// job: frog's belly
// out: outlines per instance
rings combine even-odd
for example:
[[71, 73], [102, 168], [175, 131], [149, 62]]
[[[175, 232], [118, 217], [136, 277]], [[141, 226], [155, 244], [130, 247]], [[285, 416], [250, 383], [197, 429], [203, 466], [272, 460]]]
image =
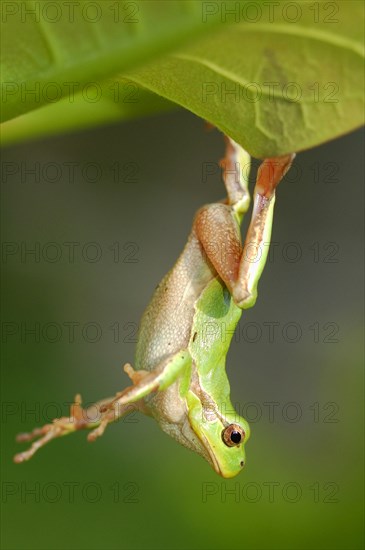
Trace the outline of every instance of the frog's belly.
[[196, 237], [192, 234], [183, 252], [172, 270], [166, 275], [157, 288], [142, 318], [139, 333], [136, 354], [135, 369], [141, 369], [152, 370], [165, 358], [188, 346], [194, 314], [194, 304], [204, 288], [216, 274], [203, 258], [201, 247]]

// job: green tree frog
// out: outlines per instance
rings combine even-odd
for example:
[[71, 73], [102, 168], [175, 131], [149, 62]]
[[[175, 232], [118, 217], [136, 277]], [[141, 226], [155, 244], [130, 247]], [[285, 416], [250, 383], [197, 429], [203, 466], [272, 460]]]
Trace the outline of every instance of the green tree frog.
[[258, 170], [254, 194], [253, 211], [245, 243], [241, 244], [240, 225], [250, 203], [247, 174], [250, 161], [248, 153], [230, 138], [226, 138], [226, 155], [222, 162], [227, 198], [221, 202], [205, 205], [197, 213], [186, 245], [174, 266], [157, 287], [141, 321], [134, 368], [127, 363], [123, 368], [133, 383], [113, 398], [105, 399], [86, 409], [82, 408], [80, 394], [76, 397], [69, 416], [56, 419], [51, 423], [25, 434], [19, 434], [18, 441], [34, 441], [29, 449], [16, 455], [14, 459], [17, 464], [30, 459], [38, 449], [53, 439], [81, 429], [92, 429], [88, 436], [90, 442], [102, 435], [107, 425], [119, 419], [135, 409], [154, 418], [163, 430], [181, 444], [202, 456], [223, 478], [230, 478], [238, 474], [245, 464], [245, 445], [251, 433], [247, 422], [235, 412], [230, 400], [230, 388], [225, 368], [226, 357], [234, 330], [241, 316], [242, 310], [253, 306], [257, 296], [257, 285], [266, 261], [271, 232], [276, 187], [292, 163], [294, 154], [264, 160]]

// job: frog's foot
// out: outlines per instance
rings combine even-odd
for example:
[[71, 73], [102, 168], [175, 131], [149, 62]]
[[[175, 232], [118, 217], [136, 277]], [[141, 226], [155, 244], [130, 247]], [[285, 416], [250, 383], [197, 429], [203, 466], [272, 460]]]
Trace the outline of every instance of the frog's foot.
[[103, 413], [111, 409], [115, 408], [115, 403], [127, 394], [130, 396], [131, 390], [135, 387], [140, 387], [143, 383], [143, 379], [147, 384], [149, 378], [154, 379], [156, 375], [151, 375], [150, 371], [142, 370], [135, 370], [130, 363], [126, 363], [123, 368], [124, 371], [129, 377], [133, 383], [133, 386], [128, 387], [121, 391], [116, 393], [115, 397], [108, 402], [104, 403], [101, 408], [101, 412]]
[[119, 404], [111, 410], [104, 410], [106, 404], [111, 403], [111, 398], [105, 399], [94, 404], [84, 409], [81, 405], [81, 396], [77, 395], [74, 402], [70, 408], [70, 416], [56, 419], [51, 423], [47, 424], [40, 428], [35, 428], [32, 432], [19, 434], [17, 437], [17, 442], [29, 442], [35, 440], [29, 449], [14, 456], [14, 462], [19, 463], [29, 460], [35, 453], [39, 449], [53, 439], [63, 436], [82, 429], [92, 429], [88, 436], [88, 441], [94, 441], [103, 434], [108, 424], [112, 423], [133, 410], [137, 409], [144, 413], [144, 408], [137, 403], [130, 405], [123, 405]]
[[20, 463], [28, 460], [34, 455], [37, 450], [53, 439], [66, 435], [80, 429], [88, 427], [89, 422], [84, 410], [81, 405], [81, 396], [77, 394], [74, 402], [70, 408], [70, 416], [56, 419], [51, 423], [47, 424], [40, 428], [36, 428], [28, 433], [20, 433], [16, 438], [16, 442], [29, 442], [35, 440], [29, 449], [15, 455], [14, 460], [15, 463]]
[[[131, 411], [132, 406], [128, 406], [120, 407], [117, 409], [103, 412], [104, 402], [99, 409], [100, 418], [98, 426], [93, 428], [91, 432], [88, 434], [87, 439], [90, 443], [91, 442], [95, 441], [98, 437], [102, 436], [107, 426], [127, 413]], [[134, 408], [138, 408], [135, 405]]]
[[129, 377], [133, 383], [133, 385], [138, 385], [149, 373], [149, 371], [143, 370], [136, 370], [128, 363], [126, 363], [123, 368], [124, 371]]

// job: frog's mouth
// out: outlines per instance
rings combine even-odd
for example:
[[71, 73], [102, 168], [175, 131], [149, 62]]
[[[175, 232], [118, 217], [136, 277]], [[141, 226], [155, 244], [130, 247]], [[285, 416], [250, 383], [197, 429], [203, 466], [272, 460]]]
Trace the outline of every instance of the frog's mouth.
[[211, 464], [216, 473], [223, 477], [225, 477], [221, 469], [218, 461], [210, 445], [208, 440], [203, 433], [199, 433], [199, 437], [203, 445], [205, 450], [206, 450]]

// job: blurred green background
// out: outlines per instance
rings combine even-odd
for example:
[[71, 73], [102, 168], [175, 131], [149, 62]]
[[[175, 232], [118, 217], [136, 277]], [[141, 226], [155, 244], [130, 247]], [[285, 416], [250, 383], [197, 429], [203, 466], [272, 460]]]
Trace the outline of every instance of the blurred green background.
[[[134, 415], [109, 428], [101, 439], [89, 445], [84, 432], [53, 442], [26, 464], [14, 465], [11, 457], [22, 448], [14, 442], [15, 434], [50, 420], [56, 414], [67, 414], [67, 404], [79, 390], [86, 403], [114, 394], [129, 382], [120, 365], [133, 360], [136, 325], [156, 285], [180, 253], [190, 229], [194, 212], [204, 203], [220, 199], [225, 194], [216, 162], [223, 156], [223, 140], [219, 132], [206, 132], [202, 121], [185, 111], [7, 148], [2, 155], [3, 292], [2, 445], [2, 549], [233, 549], [359, 549], [363, 547], [363, 391], [362, 352], [363, 164], [363, 134], [359, 131], [297, 156], [296, 167], [279, 187], [273, 238], [276, 244], [262, 279], [255, 308], [244, 313], [227, 361], [233, 401], [251, 423], [252, 436], [247, 446], [247, 464], [243, 473], [233, 480], [221, 480], [202, 459], [175, 443], [150, 419]], [[40, 337], [25, 332], [38, 324]], [[25, 249], [35, 248], [37, 255], [25, 254]]]

